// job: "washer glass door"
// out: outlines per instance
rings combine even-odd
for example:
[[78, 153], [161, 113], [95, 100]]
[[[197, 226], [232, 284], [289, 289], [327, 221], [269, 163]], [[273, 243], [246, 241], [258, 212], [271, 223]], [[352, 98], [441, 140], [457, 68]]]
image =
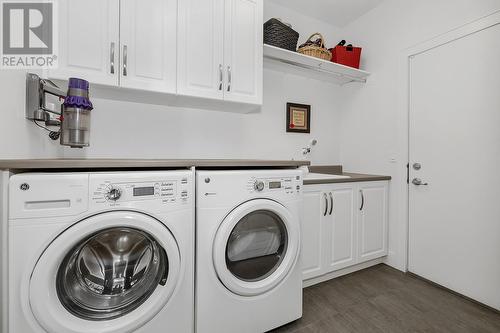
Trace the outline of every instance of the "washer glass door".
[[66, 333], [123, 333], [132, 332], [154, 318], [170, 300], [180, 280], [181, 259], [178, 245], [174, 236], [162, 222], [151, 216], [133, 211], [114, 211], [102, 213], [83, 219], [61, 232], [44, 250], [33, 269], [29, 284], [29, 299], [31, 311], [38, 322], [47, 332]]
[[56, 280], [57, 294], [62, 304], [68, 311], [81, 318], [88, 320], [108, 320], [122, 316], [132, 311], [143, 303], [153, 292], [158, 285], [164, 285], [168, 275], [168, 260], [164, 250], [152, 236], [141, 230], [124, 227], [115, 227], [102, 230], [81, 240], [76, 246], [69, 251], [59, 267]]

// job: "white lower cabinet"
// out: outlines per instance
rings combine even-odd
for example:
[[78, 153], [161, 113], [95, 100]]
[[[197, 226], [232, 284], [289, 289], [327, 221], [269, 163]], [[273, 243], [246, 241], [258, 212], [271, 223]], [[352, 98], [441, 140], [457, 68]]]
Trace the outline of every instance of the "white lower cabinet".
[[367, 261], [387, 255], [388, 241], [388, 201], [388, 187], [387, 183], [362, 183], [357, 188], [361, 202], [357, 211], [358, 219], [358, 258], [359, 262]]
[[304, 280], [318, 276], [323, 274], [325, 269], [322, 257], [323, 247], [324, 249], [323, 239], [325, 234], [323, 217], [323, 213], [327, 208], [327, 202], [323, 200], [324, 194], [321, 189], [312, 188], [310, 189], [306, 185], [304, 192], [303, 200], [304, 206], [301, 230], [302, 246], [301, 253], [303, 277]]
[[356, 264], [356, 239], [357, 233], [355, 206], [355, 200], [356, 200], [354, 188], [350, 185], [337, 185], [328, 192], [331, 206], [326, 217], [325, 249], [326, 265], [327, 271], [333, 271]]
[[387, 255], [388, 215], [388, 181], [376, 181], [374, 182], [348, 183], [309, 185], [304, 186], [304, 205], [302, 223], [302, 261], [303, 279], [306, 280]]

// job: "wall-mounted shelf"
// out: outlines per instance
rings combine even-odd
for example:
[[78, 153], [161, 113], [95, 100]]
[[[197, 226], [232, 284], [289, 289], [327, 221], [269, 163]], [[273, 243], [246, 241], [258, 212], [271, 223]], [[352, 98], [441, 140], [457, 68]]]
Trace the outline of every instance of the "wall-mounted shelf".
[[352, 82], [360, 82], [365, 83], [370, 73], [365, 71], [323, 60], [309, 56], [264, 44], [264, 51], [265, 67], [312, 78], [324, 81], [332, 82], [341, 85]]

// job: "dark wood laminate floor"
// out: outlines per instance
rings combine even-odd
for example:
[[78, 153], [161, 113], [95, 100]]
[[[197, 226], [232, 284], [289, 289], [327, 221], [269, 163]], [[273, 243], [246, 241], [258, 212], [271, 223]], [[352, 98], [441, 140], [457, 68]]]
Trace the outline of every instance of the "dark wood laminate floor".
[[304, 289], [304, 304], [303, 317], [297, 321], [272, 331], [274, 333], [349, 333], [353, 332], [358, 333], [380, 332], [389, 333], [415, 332], [478, 333], [483, 332], [500, 333], [500, 314], [498, 313], [413, 276], [402, 273], [385, 265], [379, 265], [374, 267]]

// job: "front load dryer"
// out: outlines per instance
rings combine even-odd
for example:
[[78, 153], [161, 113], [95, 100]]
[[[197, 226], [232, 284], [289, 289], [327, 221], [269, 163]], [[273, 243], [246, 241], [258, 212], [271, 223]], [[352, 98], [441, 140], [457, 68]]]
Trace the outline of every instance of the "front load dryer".
[[9, 266], [8, 293], [9, 333], [154, 333], [161, 332], [190, 333], [194, 330], [194, 173], [190, 171], [155, 171], [151, 172], [63, 173], [42, 173], [20, 174], [12, 176], [9, 183]]
[[242, 171], [198, 171], [196, 176], [197, 182], [197, 213], [196, 314], [196, 332], [201, 333], [262, 333], [300, 318], [302, 314], [302, 277], [299, 262], [300, 236], [300, 222], [302, 199], [302, 172], [298, 170], [246, 170]]

